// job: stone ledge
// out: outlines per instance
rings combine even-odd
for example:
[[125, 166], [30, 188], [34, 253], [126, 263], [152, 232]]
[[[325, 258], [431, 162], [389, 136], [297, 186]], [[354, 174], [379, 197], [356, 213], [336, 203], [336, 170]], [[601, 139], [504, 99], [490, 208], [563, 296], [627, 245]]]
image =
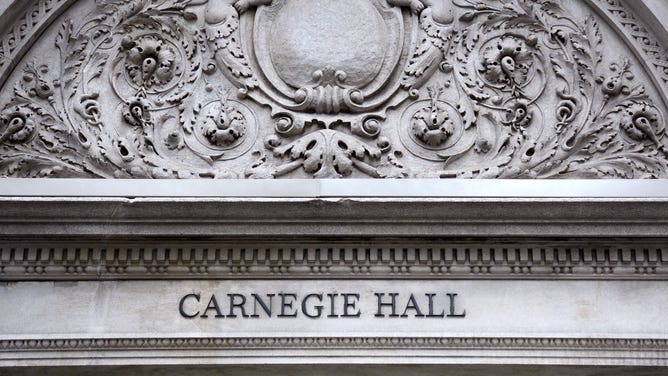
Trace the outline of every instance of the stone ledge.
[[359, 375], [382, 376], [402, 376], [408, 374], [415, 376], [428, 376], [444, 374], [462, 376], [481, 376], [485, 375], [506, 376], [566, 375], [571, 376], [627, 376], [631, 375], [662, 376], [664, 372], [663, 368], [642, 366], [634, 367], [574, 366], [504, 365], [465, 365], [459, 364], [437, 365], [416, 364], [406, 365], [367, 365], [363, 364], [313, 365], [265, 365], [254, 366], [244, 365], [206, 366], [199, 365], [179, 366], [160, 365], [150, 366], [108, 366], [86, 367], [49, 367], [48, 370], [38, 367], [27, 367], [7, 368], [8, 375], [17, 376], [41, 376], [47, 372], [51, 376], [86, 376], [103, 374], [109, 376], [125, 376], [129, 374], [152, 375], [207, 376], [221, 374], [232, 376], [255, 376], [259, 374], [270, 376], [290, 375], [297, 376], [311, 376], [315, 374], [320, 376]]
[[295, 179], [273, 180], [246, 180], [240, 179], [216, 180], [74, 179], [31, 179], [1, 178], [0, 183], [0, 198], [28, 198], [35, 197], [81, 199], [90, 198], [213, 199], [292, 199], [296, 198], [325, 199], [361, 198], [368, 199], [482, 199], [505, 198], [530, 199], [628, 199], [668, 199], [668, 186], [664, 180], [487, 180], [405, 179], [388, 180], [372, 179]]
[[208, 199], [93, 198], [74, 199], [54, 198], [0, 198], [0, 237], [7, 239], [39, 236], [42, 240], [66, 237], [72, 239], [92, 237], [141, 239], [145, 237], [192, 238], [256, 237], [257, 239], [312, 236], [425, 237], [461, 236], [508, 237], [582, 236], [589, 237], [647, 237], [664, 238], [668, 233], [668, 199], [568, 199], [524, 198], [425, 199]]

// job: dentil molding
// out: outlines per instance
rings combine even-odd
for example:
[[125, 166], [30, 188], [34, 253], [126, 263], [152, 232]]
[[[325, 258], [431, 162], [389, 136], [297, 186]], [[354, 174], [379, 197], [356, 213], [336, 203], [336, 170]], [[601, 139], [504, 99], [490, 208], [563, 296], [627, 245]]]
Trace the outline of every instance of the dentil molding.
[[54, 241], [41, 245], [33, 243], [0, 244], [0, 281], [75, 280], [124, 280], [147, 279], [155, 280], [232, 279], [376, 279], [399, 280], [416, 279], [425, 280], [490, 279], [577, 280], [588, 279], [611, 280], [668, 280], [668, 252], [665, 241], [573, 241], [569, 243], [544, 241], [520, 242], [500, 239], [481, 243], [446, 240], [427, 242], [422, 241], [402, 242], [350, 242], [333, 241], [329, 242], [315, 241], [300, 244], [284, 242], [250, 243], [242, 246], [243, 240], [231, 243], [171, 242], [169, 246], [148, 242], [140, 245], [108, 242], [105, 246], [69, 242], [65, 245]]

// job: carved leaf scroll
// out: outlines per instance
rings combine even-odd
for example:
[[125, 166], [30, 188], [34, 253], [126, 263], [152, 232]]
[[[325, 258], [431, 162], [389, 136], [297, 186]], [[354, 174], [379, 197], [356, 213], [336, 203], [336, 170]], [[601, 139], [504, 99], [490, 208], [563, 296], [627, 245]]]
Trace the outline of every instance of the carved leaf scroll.
[[84, 17], [64, 14], [57, 31], [42, 37], [0, 91], [0, 177], [194, 178], [363, 177], [388, 178], [442, 177], [481, 178], [668, 178], [665, 107], [636, 60], [607, 51], [614, 34], [581, 4], [546, 0], [457, 0], [453, 1], [397, 0], [101, 0], [88, 6], [90, 13]]

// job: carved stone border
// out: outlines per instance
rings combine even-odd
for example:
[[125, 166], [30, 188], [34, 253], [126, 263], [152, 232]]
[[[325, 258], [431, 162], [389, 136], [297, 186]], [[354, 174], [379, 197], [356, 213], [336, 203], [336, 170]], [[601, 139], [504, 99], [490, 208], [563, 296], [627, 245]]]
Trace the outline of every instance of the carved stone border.
[[636, 48], [634, 52], [641, 62], [653, 75], [653, 80], [667, 106], [668, 104], [668, 51], [666, 48], [667, 41], [658, 40], [657, 38], [636, 14], [633, 9], [634, 3], [641, 2], [637, 0], [587, 0], [588, 3], [599, 9], [601, 14], [607, 17], [619, 31], [625, 36], [627, 41]]
[[[292, 364], [317, 362], [333, 352], [355, 362], [376, 363], [455, 363], [465, 360], [470, 364], [489, 362], [493, 360], [495, 364], [531, 364], [539, 362], [543, 364], [654, 365], [668, 365], [668, 339], [605, 338], [538, 338], [444, 337], [279, 337], [263, 338], [241, 337], [207, 337], [202, 338], [90, 338], [10, 339], [0, 340], [0, 366], [5, 362], [13, 362], [19, 356], [23, 365], [34, 365], [44, 361], [50, 362], [57, 356], [61, 365], [83, 362], [87, 365], [113, 364], [122, 361], [137, 364], [150, 363], [152, 358], [164, 357], [167, 352], [171, 358], [195, 360], [200, 364], [241, 364], [261, 359], [264, 364], [281, 362], [278, 357], [292, 354]], [[97, 355], [93, 358], [88, 358], [92, 352]]]
[[[4, 25], [7, 25], [4, 35], [0, 36], [0, 88], [2, 86], [18, 63], [28, 51], [32, 45], [45, 29], [50, 25], [51, 21], [56, 18], [76, 0], [20, 0], [9, 6], [9, 10], [10, 16], [13, 16], [12, 7], [19, 7], [25, 11], [20, 16], [8, 19], [10, 17], [0, 17]], [[15, 21], [12, 26], [9, 21]], [[29, 2], [33, 3], [30, 5], [25, 5]]]
[[7, 245], [0, 246], [0, 281], [37, 280], [48, 280], [215, 279], [404, 279], [537, 279], [668, 280], [668, 248], [660, 242], [624, 243], [579, 246], [575, 243], [566, 245], [556, 243], [508, 244], [501, 241], [494, 244], [443, 242], [426, 243], [422, 242], [379, 244], [363, 241], [359, 245], [330, 243], [312, 244], [273, 244], [261, 246], [250, 244], [186, 244], [130, 246], [119, 244], [105, 246], [80, 244], [35, 246]]
[[496, 348], [537, 350], [544, 349], [598, 350], [656, 350], [668, 352], [668, 339], [608, 338], [542, 338], [522, 337], [518, 338], [470, 337], [221, 337], [153, 338], [68, 338], [34, 339], [8, 339], [0, 340], [0, 352], [25, 351], [54, 351], [93, 350], [125, 350], [142, 349], [151, 350], [174, 349], [190, 350], [213, 349], [318, 349], [408, 349], [412, 348], [427, 349], [498, 349]]

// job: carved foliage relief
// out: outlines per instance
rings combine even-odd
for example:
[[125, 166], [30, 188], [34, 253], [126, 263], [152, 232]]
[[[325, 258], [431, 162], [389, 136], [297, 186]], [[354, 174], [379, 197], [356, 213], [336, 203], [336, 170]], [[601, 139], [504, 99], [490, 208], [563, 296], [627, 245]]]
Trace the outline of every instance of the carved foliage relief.
[[573, 9], [587, 9], [582, 3], [542, 0], [99, 0], [85, 17], [62, 16], [56, 33], [46, 33], [50, 49], [29, 54], [4, 86], [0, 98], [0, 177], [200, 178], [357, 177], [402, 178], [431, 177], [496, 178], [668, 178], [665, 108], [637, 62], [606, 44], [616, 36], [592, 16], [573, 15]]

